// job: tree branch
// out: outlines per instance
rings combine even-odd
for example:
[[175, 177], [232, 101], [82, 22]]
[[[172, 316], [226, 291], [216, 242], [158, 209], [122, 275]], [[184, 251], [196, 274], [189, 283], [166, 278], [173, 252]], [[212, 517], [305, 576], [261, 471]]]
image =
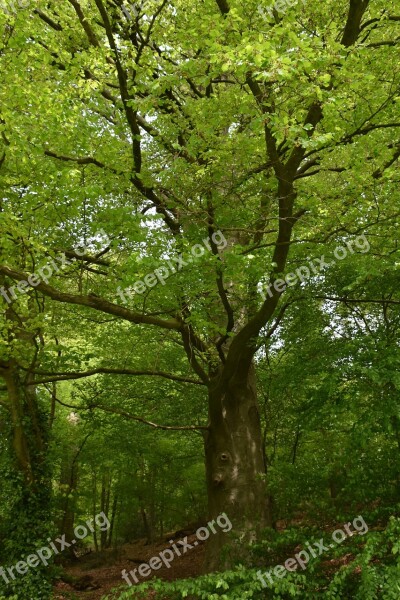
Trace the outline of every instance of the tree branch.
[[63, 155], [59, 155], [54, 152], [47, 150], [45, 150], [44, 154], [49, 157], [55, 158], [55, 159], [66, 162], [74, 162], [80, 165], [85, 165], [92, 164], [102, 169], [107, 169], [113, 172], [113, 173], [122, 175], [123, 173], [117, 171], [113, 168], [106, 165], [100, 161], [92, 157], [72, 157]]
[[86, 34], [91, 45], [95, 47], [99, 47], [100, 45], [95, 34], [83, 12], [81, 6], [77, 0], [68, 0], [75, 10], [78, 16], [80, 22]]
[[97, 265], [106, 266], [110, 266], [110, 261], [102, 259], [97, 256], [90, 256], [85, 254], [83, 255], [77, 254], [76, 252], [68, 250], [57, 249], [55, 250], [64, 254], [69, 258], [76, 259], [76, 260], [85, 262]]
[[393, 165], [400, 156], [400, 142], [396, 143], [397, 148], [393, 156], [390, 160], [385, 163], [381, 169], [377, 169], [372, 175], [374, 179], [381, 179], [386, 169]]
[[350, 47], [356, 42], [361, 31], [361, 22], [365, 12], [367, 10], [370, 0], [350, 0], [348, 15], [343, 35], [341, 40], [341, 44], [346, 47]]
[[61, 31], [63, 30], [62, 26], [54, 21], [46, 14], [41, 10], [39, 9], [35, 9], [34, 8], [33, 13], [38, 15], [40, 19], [41, 19], [47, 24], [55, 30], [57, 31]]
[[337, 302], [352, 303], [362, 303], [383, 304], [387, 304], [400, 305], [400, 301], [383, 299], [379, 300], [380, 299], [352, 299], [345, 297], [340, 297], [342, 298], [335, 297], [318, 295], [313, 298], [329, 300]]
[[89, 377], [98, 374], [110, 374], [136, 376], [153, 376], [165, 378], [174, 381], [187, 383], [204, 386], [204, 382], [194, 379], [189, 378], [160, 371], [142, 370], [123, 369], [100, 367], [83, 372], [66, 372], [54, 373], [46, 371], [32, 371], [36, 375], [50, 376], [33, 382], [35, 385], [58, 381], [62, 381], [78, 379]]
[[227, 2], [227, 0], [216, 0], [216, 2], [222, 15], [224, 15], [224, 16], [228, 14], [230, 10], [230, 8]]
[[184, 349], [190, 364], [193, 369], [204, 383], [206, 386], [209, 382], [209, 378], [199, 363], [196, 357], [194, 350], [196, 346], [193, 342], [194, 334], [190, 325], [186, 325], [181, 328], [181, 333]]
[[56, 397], [55, 399], [58, 404], [77, 411], [98, 409], [108, 413], [115, 414], [126, 418], [149, 426], [156, 429], [171, 431], [198, 431], [207, 430], [210, 428], [206, 426], [175, 426], [161, 425], [144, 419], [127, 412], [98, 405], [92, 405], [88, 407], [81, 407], [65, 403]]
[[[183, 326], [182, 322], [177, 319], [164, 320], [157, 317], [142, 314], [110, 302], [102, 298], [91, 295], [86, 296], [60, 292], [60, 291], [45, 283], [41, 282], [33, 287], [40, 291], [45, 295], [59, 302], [84, 306], [108, 314], [114, 315], [132, 323], [153, 325], [164, 329], [180, 331]], [[0, 265], [0, 272], [17, 281], [28, 281], [29, 274], [15, 270], [4, 265]]]

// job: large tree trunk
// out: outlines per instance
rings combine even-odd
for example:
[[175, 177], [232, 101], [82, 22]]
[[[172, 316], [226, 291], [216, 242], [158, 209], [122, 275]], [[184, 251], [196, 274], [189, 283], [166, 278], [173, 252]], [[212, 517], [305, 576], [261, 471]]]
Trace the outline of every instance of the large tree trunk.
[[[30, 382], [30, 377], [20, 373], [16, 362], [11, 359], [7, 366], [1, 367], [1, 375], [7, 386], [10, 421], [10, 440], [11, 460], [19, 476], [14, 478], [14, 485], [12, 502], [4, 520], [4, 529], [7, 533], [4, 540], [7, 551], [2, 552], [2, 562], [5, 567], [14, 565], [21, 560], [21, 551], [28, 555], [35, 551], [51, 533], [51, 526], [49, 522], [51, 515], [51, 479], [50, 470], [46, 460], [48, 424], [46, 418], [39, 408], [34, 387]], [[15, 594], [15, 598], [29, 597], [34, 588], [43, 600], [51, 596], [51, 572], [41, 564], [35, 569], [30, 571], [23, 577], [9, 578], [7, 592]]]
[[25, 415], [24, 400], [22, 396], [22, 389], [19, 383], [16, 369], [11, 366], [3, 372], [3, 377], [6, 383], [12, 428], [12, 445], [15, 459], [18, 469], [24, 476], [24, 481], [28, 486], [32, 484], [34, 479], [29, 448], [28, 438], [23, 424], [23, 420]]
[[221, 550], [228, 541], [228, 534], [216, 526], [216, 534], [211, 533], [208, 542], [205, 567], [207, 571], [228, 567], [234, 559], [246, 554], [246, 544], [254, 542], [263, 528], [270, 524], [265, 477], [265, 467], [263, 455], [263, 444], [255, 382], [254, 368], [252, 364], [245, 372], [245, 377], [238, 372], [228, 383], [223, 383], [223, 378], [217, 378], [209, 388], [209, 429], [205, 435], [206, 474], [210, 518], [215, 519], [224, 512], [233, 524], [232, 534], [241, 538], [240, 546], [230, 544], [229, 554], [221, 558]]
[[1, 374], [6, 384], [8, 399], [8, 404], [11, 417], [12, 437], [12, 447], [17, 468], [23, 475], [24, 484], [34, 490], [42, 484], [43, 466], [45, 462], [47, 446], [48, 425], [44, 416], [40, 412], [36, 396], [36, 389], [31, 383], [32, 378], [30, 374], [22, 376], [19, 368], [15, 361], [11, 360], [5, 369], [3, 366]]

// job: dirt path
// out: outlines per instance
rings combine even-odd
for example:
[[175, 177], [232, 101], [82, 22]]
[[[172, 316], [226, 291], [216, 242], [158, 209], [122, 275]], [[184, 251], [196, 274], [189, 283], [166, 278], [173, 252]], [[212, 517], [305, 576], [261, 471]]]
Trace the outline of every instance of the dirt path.
[[[98, 554], [90, 554], [83, 557], [76, 563], [65, 567], [65, 572], [75, 579], [85, 578], [88, 586], [86, 591], [78, 591], [70, 584], [60, 581], [54, 587], [54, 600], [99, 600], [112, 589], [119, 586], [125, 586], [125, 590], [129, 586], [122, 578], [121, 571], [125, 568], [128, 572], [138, 568], [141, 563], [147, 563], [151, 558], [156, 556], [162, 551], [169, 547], [168, 540], [149, 545], [145, 545], [145, 540], [140, 540], [133, 544], [123, 546], [118, 552], [110, 551]], [[197, 546], [189, 550], [180, 557], [175, 557], [169, 569], [163, 565], [159, 570], [153, 571], [151, 576], [145, 579], [136, 574], [139, 582], [147, 581], [154, 577], [169, 581], [200, 576], [204, 557], [204, 544], [200, 542]], [[193, 534], [187, 538], [189, 543], [193, 543], [197, 539]]]

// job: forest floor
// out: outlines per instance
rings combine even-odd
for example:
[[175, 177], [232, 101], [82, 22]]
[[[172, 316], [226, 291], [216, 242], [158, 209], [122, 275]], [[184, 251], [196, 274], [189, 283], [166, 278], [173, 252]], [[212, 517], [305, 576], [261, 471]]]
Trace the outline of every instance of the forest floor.
[[[73, 579], [73, 585], [61, 580], [54, 586], [54, 600], [99, 600], [114, 588], [123, 586], [123, 590], [128, 589], [128, 585], [122, 578], [121, 571], [125, 569], [129, 572], [138, 568], [140, 564], [147, 563], [150, 559], [169, 547], [168, 540], [164, 540], [150, 544], [146, 544], [146, 540], [139, 540], [131, 544], [127, 544], [116, 550], [109, 550], [104, 552], [87, 554], [76, 561], [64, 566], [64, 573]], [[153, 571], [151, 576], [145, 579], [137, 575], [140, 583], [156, 578], [168, 581], [187, 578], [196, 577], [201, 574], [204, 557], [204, 543], [200, 542], [197, 546], [188, 551], [180, 557], [175, 557], [169, 569], [163, 565], [159, 570]], [[188, 535], [188, 542], [191, 543], [198, 538], [194, 535]], [[148, 595], [149, 600], [153, 595]]]
[[[128, 573], [138, 568], [140, 564], [149, 562], [151, 558], [158, 556], [160, 552], [170, 547], [169, 540], [173, 539], [176, 543], [187, 535], [189, 543], [194, 547], [172, 561], [169, 569], [163, 565], [161, 569], [152, 572], [150, 577], [142, 578], [136, 573], [140, 583], [156, 578], [167, 581], [197, 577], [202, 574], [205, 552], [204, 542], [198, 541], [198, 546], [193, 544], [197, 539], [193, 529], [188, 528], [174, 533], [170, 532], [160, 540], [151, 544], [147, 544], [145, 539], [138, 540], [133, 543], [124, 545], [117, 549], [112, 549], [96, 553], [90, 553], [64, 565], [64, 576], [54, 585], [53, 600], [100, 600], [117, 587], [121, 593], [129, 589], [126, 581], [122, 579], [122, 572], [124, 568]], [[350, 552], [339, 558], [329, 558], [322, 562], [323, 569], [332, 576], [339, 567], [352, 561], [353, 557]], [[327, 537], [337, 527], [337, 523], [330, 522], [320, 526], [321, 533], [325, 533]], [[298, 526], [306, 524], [310, 526], [311, 522], [306, 523], [304, 519], [292, 519], [289, 524]], [[289, 522], [281, 521], [277, 523], [277, 530], [282, 531], [288, 526]], [[146, 600], [150, 600], [155, 596], [150, 592]], [[372, 529], [381, 530], [385, 527], [379, 526]], [[302, 546], [297, 546], [293, 551], [299, 551]]]

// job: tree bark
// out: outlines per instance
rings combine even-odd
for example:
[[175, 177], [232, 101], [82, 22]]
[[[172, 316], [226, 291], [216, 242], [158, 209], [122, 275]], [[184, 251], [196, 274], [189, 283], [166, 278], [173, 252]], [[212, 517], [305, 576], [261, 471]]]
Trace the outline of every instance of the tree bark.
[[[60, 489], [62, 490], [61, 505], [62, 513], [59, 525], [59, 531], [60, 535], [64, 534], [67, 542], [70, 543], [75, 537], [74, 533], [75, 515], [75, 497], [78, 485], [78, 465], [75, 460], [75, 457], [70, 454], [75, 451], [75, 447], [64, 447], [64, 454], [61, 467], [60, 480]], [[66, 548], [66, 553], [71, 558], [76, 558], [73, 547]]]
[[[111, 485], [111, 475], [108, 469], [103, 473], [102, 479], [101, 500], [101, 510], [106, 516], [108, 519], [109, 515], [110, 491]], [[100, 544], [101, 550], [105, 550], [107, 547], [107, 530], [101, 531], [100, 538]]]
[[[97, 515], [97, 475], [95, 467], [93, 467], [92, 478], [92, 514], [93, 521], [94, 523]], [[95, 551], [98, 552], [99, 550], [99, 546], [96, 528], [93, 533], [93, 538], [95, 547]]]
[[6, 383], [12, 426], [12, 442], [15, 459], [19, 470], [23, 473], [25, 484], [29, 487], [34, 481], [34, 475], [32, 467], [28, 440], [25, 429], [23, 425], [23, 419], [25, 414], [23, 394], [18, 378], [17, 370], [11, 366], [3, 372], [3, 377]]
[[110, 521], [110, 526], [108, 534], [107, 547], [109, 549], [112, 545], [113, 535], [114, 531], [117, 512], [118, 506], [118, 493], [116, 487], [115, 487], [112, 507]]
[[205, 435], [205, 453], [207, 486], [210, 518], [215, 519], [224, 512], [233, 524], [232, 534], [241, 540], [240, 547], [230, 544], [230, 554], [221, 559], [223, 546], [229, 542], [229, 536], [216, 526], [216, 534], [211, 533], [207, 543], [206, 561], [205, 565], [206, 571], [211, 571], [231, 565], [233, 559], [243, 557], [246, 552], [246, 543], [253, 543], [259, 536], [260, 530], [271, 523], [266, 490], [262, 435], [256, 391], [254, 368], [252, 364], [247, 370], [247, 377], [235, 376], [227, 383], [218, 378], [209, 388], [209, 429]]

